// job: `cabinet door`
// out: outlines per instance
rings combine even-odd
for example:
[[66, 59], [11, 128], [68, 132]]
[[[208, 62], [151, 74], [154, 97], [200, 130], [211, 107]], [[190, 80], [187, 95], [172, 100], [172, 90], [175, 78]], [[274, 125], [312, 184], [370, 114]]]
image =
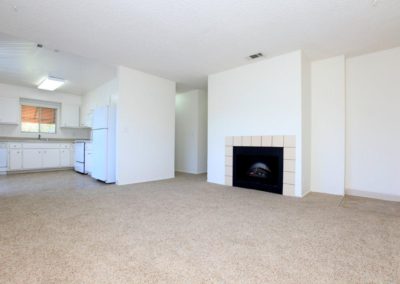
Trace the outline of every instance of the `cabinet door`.
[[71, 153], [70, 155], [71, 150], [69, 149], [61, 149], [60, 152], [60, 166], [63, 167], [70, 167], [71, 165]]
[[79, 127], [80, 113], [80, 107], [79, 105], [71, 104], [62, 104], [61, 115], [61, 127], [68, 127], [75, 128]]
[[92, 127], [92, 123], [93, 111], [94, 110], [90, 109], [81, 112], [81, 127], [86, 127], [90, 128]]
[[75, 160], [74, 159], [74, 155], [75, 157], [74, 153], [74, 149], [75, 148], [71, 147], [69, 152], [70, 154], [70, 167], [74, 167]]
[[46, 149], [42, 150], [42, 167], [47, 168], [55, 168], [60, 166], [60, 162], [59, 149]]
[[19, 120], [20, 108], [19, 99], [17, 98], [11, 98], [1, 97], [0, 100], [0, 124], [18, 124], [20, 119]]
[[9, 169], [12, 170], [18, 170], [22, 169], [22, 150], [20, 149], [10, 149], [9, 152]]
[[34, 169], [41, 168], [42, 166], [42, 149], [24, 149], [23, 152], [23, 168], [26, 169]]

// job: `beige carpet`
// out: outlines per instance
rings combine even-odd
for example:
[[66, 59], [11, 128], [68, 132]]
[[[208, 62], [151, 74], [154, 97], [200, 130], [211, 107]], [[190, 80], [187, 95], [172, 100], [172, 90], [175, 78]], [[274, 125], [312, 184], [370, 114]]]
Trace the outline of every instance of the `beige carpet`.
[[176, 179], [124, 187], [106, 186], [83, 176], [68, 171], [38, 174], [28, 174], [0, 177], [0, 283], [400, 283], [400, 230], [399, 203], [384, 203], [360, 198], [342, 199], [338, 197], [312, 193], [303, 199], [290, 198], [258, 191], [239, 189], [207, 184], [204, 176], [179, 175]]

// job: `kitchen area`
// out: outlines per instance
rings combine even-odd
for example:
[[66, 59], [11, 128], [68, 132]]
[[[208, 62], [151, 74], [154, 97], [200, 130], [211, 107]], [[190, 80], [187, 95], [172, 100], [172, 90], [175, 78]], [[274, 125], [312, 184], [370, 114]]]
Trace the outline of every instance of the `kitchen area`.
[[[53, 138], [49, 135], [37, 134], [36, 140], [32, 134], [30, 137], [8, 137], [4, 136], [0, 137], [0, 174], [14, 174], [28, 172], [35, 172], [61, 170], [73, 170], [80, 174], [87, 174], [98, 180], [108, 183], [115, 183], [115, 110], [108, 106], [100, 107], [93, 110], [93, 121], [90, 126], [78, 125], [77, 123], [80, 117], [80, 106], [76, 106], [76, 111], [71, 113], [71, 107], [67, 108], [69, 110], [67, 118], [64, 116], [65, 111], [62, 104], [61, 107], [55, 111], [55, 116], [54, 123], [61, 122], [59, 128], [72, 129], [74, 134], [81, 133], [82, 138], [78, 139], [70, 138]], [[17, 100], [4, 100], [0, 96], [0, 128], [23, 128], [24, 121], [25, 117], [20, 114], [23, 109], [23, 105]], [[10, 115], [10, 111], [2, 111], [5, 109], [13, 109], [17, 115]], [[4, 101], [13, 101], [13, 104], [8, 104]], [[60, 118], [57, 120], [57, 112], [60, 112]], [[68, 122], [68, 118], [74, 118]]]
[[[63, 108], [63, 104], [59, 109], [55, 109], [53, 123], [60, 122], [60, 129], [70, 129], [75, 134], [80, 133], [80, 139], [68, 138], [52, 138], [50, 133], [37, 134], [37, 138], [33, 138], [35, 134], [30, 137], [9, 137], [1, 135], [0, 140], [0, 174], [14, 174], [28, 172], [35, 172], [61, 170], [73, 170], [77, 173], [89, 175], [98, 180], [107, 183], [115, 183], [115, 109], [108, 106], [95, 108], [92, 112], [93, 122], [87, 126], [79, 124], [80, 118], [80, 106], [76, 105], [74, 110], [71, 106], [66, 106], [67, 112]], [[18, 99], [12, 100], [0, 97], [0, 128], [24, 128], [24, 124], [30, 120], [26, 118], [23, 104]], [[44, 110], [39, 108], [39, 112]]]
[[[0, 61], [0, 176], [30, 172], [38, 172], [67, 170], [92, 177], [97, 180], [107, 183], [115, 183], [115, 119], [116, 111], [113, 102], [117, 92], [114, 68], [96, 61], [44, 47], [43, 45], [12, 38], [7, 35], [0, 34], [0, 53], [8, 58], [8, 62]], [[21, 65], [28, 60], [30, 68]]]

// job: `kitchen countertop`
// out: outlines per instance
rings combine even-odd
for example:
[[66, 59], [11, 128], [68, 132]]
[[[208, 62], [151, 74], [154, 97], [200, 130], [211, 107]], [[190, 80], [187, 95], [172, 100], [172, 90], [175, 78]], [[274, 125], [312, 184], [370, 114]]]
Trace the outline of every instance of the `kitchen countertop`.
[[48, 138], [50, 139], [44, 138], [40, 139], [27, 138], [7, 137], [0, 137], [0, 142], [18, 142], [23, 143], [21, 142], [32, 143], [73, 143], [77, 140], [85, 140], [83, 139], [73, 139], [53, 138]]

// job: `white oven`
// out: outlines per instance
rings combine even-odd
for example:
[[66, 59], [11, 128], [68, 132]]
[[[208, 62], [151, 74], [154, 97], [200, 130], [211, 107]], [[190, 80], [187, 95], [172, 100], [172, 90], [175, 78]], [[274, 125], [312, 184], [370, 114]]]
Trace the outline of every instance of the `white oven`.
[[85, 141], [75, 141], [74, 148], [74, 159], [75, 159], [74, 163], [74, 167], [75, 171], [80, 173], [85, 174], [86, 173], [85, 168]]

